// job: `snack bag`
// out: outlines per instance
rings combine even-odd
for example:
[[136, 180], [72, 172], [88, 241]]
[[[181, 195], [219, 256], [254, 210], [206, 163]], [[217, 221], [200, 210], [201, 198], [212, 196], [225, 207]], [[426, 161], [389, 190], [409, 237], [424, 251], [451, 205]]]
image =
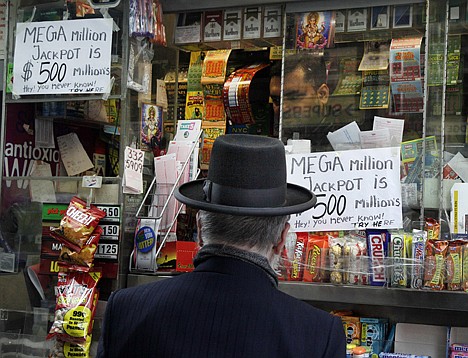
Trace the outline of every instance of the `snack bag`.
[[351, 284], [368, 285], [368, 271], [369, 267], [367, 253], [366, 236], [359, 232], [350, 232], [349, 236], [345, 236], [345, 250], [344, 248], [346, 262], [347, 272], [345, 276], [346, 278], [346, 282]]
[[461, 279], [462, 286], [462, 290], [466, 292], [468, 292], [468, 242], [464, 242], [462, 245], [462, 281]]
[[88, 208], [84, 201], [77, 197], [73, 197], [61, 222], [59, 227], [50, 227], [51, 234], [52, 236], [77, 252], [80, 252], [90, 236], [98, 225], [100, 220], [106, 216], [105, 212], [92, 205]]
[[96, 286], [101, 277], [101, 272], [59, 272], [56, 290], [56, 304], [54, 321], [47, 337], [47, 339], [55, 338], [65, 342], [78, 343], [78, 344], [86, 342], [87, 336], [91, 333], [94, 315], [97, 303], [97, 295]]
[[87, 335], [85, 343], [74, 343], [66, 342], [56, 339], [48, 357], [49, 358], [79, 357], [90, 358], [90, 347], [92, 339], [91, 335]]
[[98, 246], [98, 243], [103, 231], [99, 225], [91, 235], [86, 242], [79, 253], [64, 245], [63, 244], [59, 256], [59, 266], [69, 267], [72, 270], [79, 271], [88, 272], [93, 265], [94, 256]]
[[330, 282], [334, 284], [344, 284], [344, 274], [346, 271], [344, 256], [345, 246], [345, 239], [342, 237], [338, 237], [328, 236], [329, 240], [329, 255], [330, 277]]
[[461, 240], [455, 240], [453, 241], [449, 241], [448, 251], [445, 259], [446, 275], [446, 282], [447, 290], [452, 291], [458, 291], [462, 290], [463, 268], [463, 246], [467, 244], [468, 242]]
[[446, 255], [448, 247], [448, 241], [442, 240], [428, 240], [426, 244], [425, 250], [424, 271], [424, 287], [429, 288], [435, 290], [444, 290], [444, 285], [446, 273]]
[[427, 239], [430, 240], [438, 240], [440, 235], [440, 225], [438, 221], [432, 218], [426, 218], [425, 223], [425, 230], [427, 233]]

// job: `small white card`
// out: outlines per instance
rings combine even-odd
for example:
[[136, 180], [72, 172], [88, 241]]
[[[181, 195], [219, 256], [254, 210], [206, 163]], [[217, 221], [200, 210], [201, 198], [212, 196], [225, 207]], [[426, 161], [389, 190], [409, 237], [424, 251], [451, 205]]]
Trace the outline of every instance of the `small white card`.
[[144, 158], [144, 152], [141, 150], [132, 148], [127, 146], [125, 149], [124, 167], [123, 184], [123, 193], [130, 194], [141, 194], [143, 191], [143, 178], [142, 178]]
[[102, 184], [102, 176], [84, 176], [82, 180], [82, 187], [87, 188], [101, 188]]
[[69, 133], [69, 134], [57, 137], [57, 141], [61, 157], [68, 176], [72, 176], [77, 175], [88, 170], [92, 169], [94, 166], [83, 147], [76, 133]]

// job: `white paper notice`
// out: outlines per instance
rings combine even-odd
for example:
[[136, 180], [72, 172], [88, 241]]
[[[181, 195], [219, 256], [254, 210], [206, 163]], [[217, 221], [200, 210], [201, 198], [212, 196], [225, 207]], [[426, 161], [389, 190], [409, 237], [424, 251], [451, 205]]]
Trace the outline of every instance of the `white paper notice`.
[[[56, 198], [54, 184], [51, 180], [30, 180], [30, 191], [31, 201], [38, 202], [45, 202], [56, 203]], [[40, 161], [35, 161], [30, 175], [32, 177], [51, 177], [52, 175], [50, 164]]]
[[16, 28], [14, 66], [14, 73], [13, 94], [22, 95], [72, 93], [104, 93], [109, 90], [111, 82], [111, 52], [113, 19], [88, 19], [68, 21], [51, 21], [18, 23]]
[[373, 130], [378, 130], [386, 128], [390, 131], [391, 146], [398, 146], [401, 144], [403, 137], [404, 123], [404, 119], [397, 119], [374, 116]]
[[356, 122], [354, 121], [350, 123], [339, 129], [334, 132], [327, 133], [327, 138], [332, 146], [336, 151], [341, 150], [360, 149], [360, 129]]
[[400, 178], [400, 147], [392, 148], [380, 148], [304, 154], [296, 154], [286, 155], [288, 174], [288, 182], [302, 186], [313, 192], [318, 198], [317, 204], [311, 209], [300, 214], [292, 215], [290, 221], [292, 231], [311, 231], [348, 230], [372, 228], [386, 229], [402, 227], [402, 204]]
[[57, 141], [61, 157], [68, 176], [72, 176], [77, 175], [85, 171], [93, 168], [94, 166], [83, 147], [76, 133], [69, 133], [69, 134], [57, 137]]
[[386, 128], [384, 129], [370, 131], [366, 131], [360, 132], [361, 148], [365, 149], [374, 148], [390, 147], [390, 131]]
[[144, 152], [141, 150], [132, 148], [127, 146], [125, 150], [123, 184], [123, 193], [130, 194], [141, 194], [143, 191], [143, 174]]
[[458, 153], [448, 162], [448, 164], [453, 170], [465, 183], [468, 182], [468, 158], [465, 158], [460, 152], [456, 152]]

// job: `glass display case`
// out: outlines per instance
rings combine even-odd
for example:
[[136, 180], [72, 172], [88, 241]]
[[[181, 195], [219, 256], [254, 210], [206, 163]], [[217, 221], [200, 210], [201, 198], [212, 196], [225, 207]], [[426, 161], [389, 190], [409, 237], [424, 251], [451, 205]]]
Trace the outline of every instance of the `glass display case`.
[[[210, 11], [220, 11], [215, 5], [204, 3], [188, 8], [177, 2], [164, 3], [179, 53], [173, 65], [183, 77], [190, 66], [189, 54], [198, 51], [207, 52], [222, 49], [232, 50], [226, 68], [236, 69], [235, 57], [241, 58], [245, 65], [262, 51], [267, 51], [266, 57], [259, 59], [269, 63], [269, 135], [278, 137], [285, 143], [292, 172], [294, 163], [299, 166], [298, 174], [290, 179], [311, 189], [318, 197], [318, 204], [312, 211], [296, 220], [296, 232], [308, 232], [308, 235], [336, 234], [338, 241], [367, 229], [374, 229], [380, 234], [385, 231], [388, 246], [398, 234], [412, 239], [425, 230], [427, 243], [437, 239], [448, 246], [465, 239], [460, 211], [454, 220], [454, 205], [452, 185], [463, 182], [449, 162], [463, 172], [461, 163], [465, 144], [464, 72], [463, 47], [467, 17], [466, 4], [447, 2], [396, 1], [361, 4], [357, 7], [337, 1], [325, 3], [289, 1], [282, 4], [282, 41], [259, 38], [254, 41], [242, 37], [233, 41], [227, 37], [215, 42], [203, 40], [203, 17]], [[412, 284], [411, 279], [424, 264], [427, 272], [437, 267], [411, 255], [405, 258], [405, 279], [391, 282], [396, 264], [389, 248], [383, 261], [388, 277], [382, 287], [372, 287], [370, 275], [367, 284], [352, 281], [343, 273], [340, 283], [327, 279], [311, 280], [320, 282], [280, 282], [281, 289], [301, 299], [327, 309], [355, 309], [366, 314], [383, 315], [397, 322], [466, 326], [468, 308], [464, 303], [462, 284], [447, 283], [453, 272], [449, 272], [435, 284], [431, 283], [432, 276], [422, 276]], [[188, 22], [180, 22], [181, 14], [197, 12], [202, 28], [197, 38], [177, 40], [178, 27], [188, 26]], [[153, 281], [154, 277], [131, 272], [128, 277], [128, 286]], [[223, 6], [224, 13], [240, 8], [244, 10], [254, 4], [232, 1]], [[231, 134], [234, 120], [227, 114], [226, 132]], [[303, 270], [312, 266], [305, 260]]]
[[[207, 172], [211, 142], [220, 134], [246, 133], [276, 137], [285, 142], [290, 181], [310, 188], [319, 197], [315, 208], [293, 218], [288, 252], [293, 253], [299, 238], [308, 245], [299, 257], [288, 256], [289, 263], [303, 273], [294, 277], [289, 271], [281, 277], [280, 290], [326, 310], [352, 311], [361, 316], [385, 317], [391, 322], [468, 327], [468, 253], [465, 200], [468, 175], [466, 117], [465, 57], [468, 34], [468, 6], [466, 1], [382, 1], [347, 3], [342, 1], [308, 2], [294, 0], [262, 2], [251, 0], [200, 1], [189, 4], [182, 0], [163, 0], [166, 46], [151, 44], [131, 34], [132, 17], [127, 0], [111, 2], [102, 8], [77, 7], [78, 1], [32, 1], [8, 2], [7, 42], [3, 59], [4, 72], [2, 136], [2, 166], [0, 214], [0, 287], [10, 287], [0, 294], [0, 338], [17, 339], [15, 333], [44, 337], [54, 302], [54, 286], [57, 281], [57, 248], [49, 237], [49, 227], [57, 226], [73, 195], [88, 198], [92, 191], [94, 202], [109, 215], [102, 225], [108, 231], [101, 243], [102, 256], [97, 258], [107, 274], [100, 282], [101, 296], [94, 330], [98, 338], [102, 313], [108, 295], [117, 288], [128, 287], [167, 278], [177, 273], [169, 253], [155, 265], [154, 272], [132, 270], [137, 210], [144, 196], [123, 193], [125, 147], [151, 146], [145, 153], [142, 175], [145, 191], [153, 180], [155, 152], [151, 142], [143, 143], [141, 103], [160, 101], [162, 87], [168, 106], [162, 113], [163, 144], [172, 141], [180, 119], [202, 119], [203, 137], [199, 160], [202, 178]], [[53, 46], [42, 52], [40, 23], [56, 27], [51, 39], [61, 44], [68, 27], [62, 23], [71, 21], [112, 19], [109, 69], [113, 83], [105, 93], [68, 92], [44, 93], [27, 85], [32, 70], [56, 84], [63, 73], [60, 60], [54, 66], [49, 57]], [[77, 139], [102, 177], [102, 190], [81, 189], [82, 175], [67, 175], [58, 145], [59, 137], [63, 146]], [[194, 241], [193, 213], [189, 209], [177, 221], [177, 241]], [[76, 33], [90, 57], [97, 54], [92, 31], [82, 31]], [[82, 87], [94, 86], [93, 69], [84, 64], [75, 68], [77, 78], [82, 71]], [[152, 96], [146, 98], [138, 89], [144, 73], [149, 75]], [[18, 45], [17, 34], [36, 36], [34, 47]], [[368, 250], [371, 235], [383, 250]], [[139, 64], [134, 58], [148, 50], [149, 59]], [[26, 84], [12, 87], [13, 74]], [[28, 56], [39, 57], [36, 61], [17, 61]], [[73, 42], [68, 57], [78, 55]]]

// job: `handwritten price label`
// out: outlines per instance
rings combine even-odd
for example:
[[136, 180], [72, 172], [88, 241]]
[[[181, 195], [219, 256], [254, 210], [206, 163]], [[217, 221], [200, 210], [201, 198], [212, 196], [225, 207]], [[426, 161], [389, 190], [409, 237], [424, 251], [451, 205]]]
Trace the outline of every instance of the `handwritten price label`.
[[142, 178], [144, 158], [144, 152], [138, 149], [135, 149], [130, 147], [126, 147], [125, 151], [124, 166], [124, 193], [131, 193], [138, 194], [143, 191], [143, 183]]
[[140, 150], [131, 148], [132, 147], [128, 147], [126, 148], [125, 157], [125, 169], [130, 169], [136, 172], [141, 174], [143, 170], [144, 152]]

